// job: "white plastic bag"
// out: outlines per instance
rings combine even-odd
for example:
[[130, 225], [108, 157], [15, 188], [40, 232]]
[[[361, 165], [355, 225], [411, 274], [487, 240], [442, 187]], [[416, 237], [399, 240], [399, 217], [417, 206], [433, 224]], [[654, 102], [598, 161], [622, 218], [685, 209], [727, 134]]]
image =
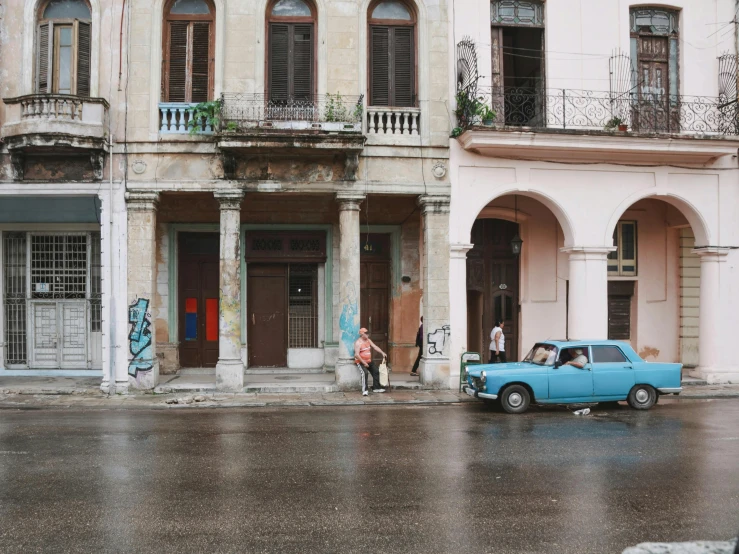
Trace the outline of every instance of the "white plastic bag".
[[389, 379], [388, 368], [386, 362], [386, 358], [383, 358], [383, 360], [379, 367], [379, 374], [380, 386], [384, 388], [389, 386]]

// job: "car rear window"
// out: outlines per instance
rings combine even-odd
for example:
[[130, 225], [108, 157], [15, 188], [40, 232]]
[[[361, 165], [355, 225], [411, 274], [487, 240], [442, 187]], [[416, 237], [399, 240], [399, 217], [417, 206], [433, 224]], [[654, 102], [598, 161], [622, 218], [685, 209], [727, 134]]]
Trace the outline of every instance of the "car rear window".
[[613, 363], [626, 362], [627, 360], [619, 348], [615, 346], [592, 346], [593, 363]]

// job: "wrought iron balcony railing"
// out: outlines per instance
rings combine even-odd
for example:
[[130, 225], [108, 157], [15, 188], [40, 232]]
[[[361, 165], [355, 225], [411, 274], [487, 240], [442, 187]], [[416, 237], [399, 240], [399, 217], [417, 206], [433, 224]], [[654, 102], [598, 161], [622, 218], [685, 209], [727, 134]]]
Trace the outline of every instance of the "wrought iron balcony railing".
[[222, 93], [221, 98], [221, 115], [219, 125], [220, 133], [231, 133], [248, 132], [257, 129], [268, 129], [298, 131], [327, 131], [361, 133], [364, 109], [362, 96], [345, 96], [338, 94], [315, 95], [301, 98], [292, 97], [280, 99], [263, 94]]
[[462, 130], [485, 124], [495, 127], [516, 127], [538, 130], [576, 129], [589, 131], [626, 129], [634, 133], [651, 134], [678, 134], [718, 136], [739, 136], [739, 112], [736, 101], [718, 97], [671, 95], [639, 92], [618, 93], [563, 89], [532, 88], [495, 88], [479, 89], [473, 98], [463, 92], [457, 95], [457, 113], [458, 125]]

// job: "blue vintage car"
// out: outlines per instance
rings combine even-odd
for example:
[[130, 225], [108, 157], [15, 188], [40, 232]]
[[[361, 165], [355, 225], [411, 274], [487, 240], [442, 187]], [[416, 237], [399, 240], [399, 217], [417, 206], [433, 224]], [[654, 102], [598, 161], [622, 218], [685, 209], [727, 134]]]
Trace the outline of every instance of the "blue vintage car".
[[522, 362], [472, 365], [466, 369], [464, 390], [470, 395], [489, 402], [498, 401], [507, 413], [524, 413], [531, 403], [546, 404], [567, 404], [609, 402], [626, 400], [632, 408], [645, 410], [650, 408], [657, 402], [659, 395], [681, 393], [681, 363], [656, 363], [643, 361], [627, 343], [610, 341], [547, 341], [536, 344]]

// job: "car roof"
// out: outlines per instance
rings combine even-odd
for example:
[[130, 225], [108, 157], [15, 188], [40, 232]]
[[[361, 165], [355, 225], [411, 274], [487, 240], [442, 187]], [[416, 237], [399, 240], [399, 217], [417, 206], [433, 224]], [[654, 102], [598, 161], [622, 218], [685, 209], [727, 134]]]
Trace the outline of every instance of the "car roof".
[[540, 341], [536, 344], [548, 344], [563, 348], [582, 346], [599, 346], [603, 345], [618, 346], [623, 346], [628, 344], [623, 341], [611, 340], [552, 340], [546, 340]]

